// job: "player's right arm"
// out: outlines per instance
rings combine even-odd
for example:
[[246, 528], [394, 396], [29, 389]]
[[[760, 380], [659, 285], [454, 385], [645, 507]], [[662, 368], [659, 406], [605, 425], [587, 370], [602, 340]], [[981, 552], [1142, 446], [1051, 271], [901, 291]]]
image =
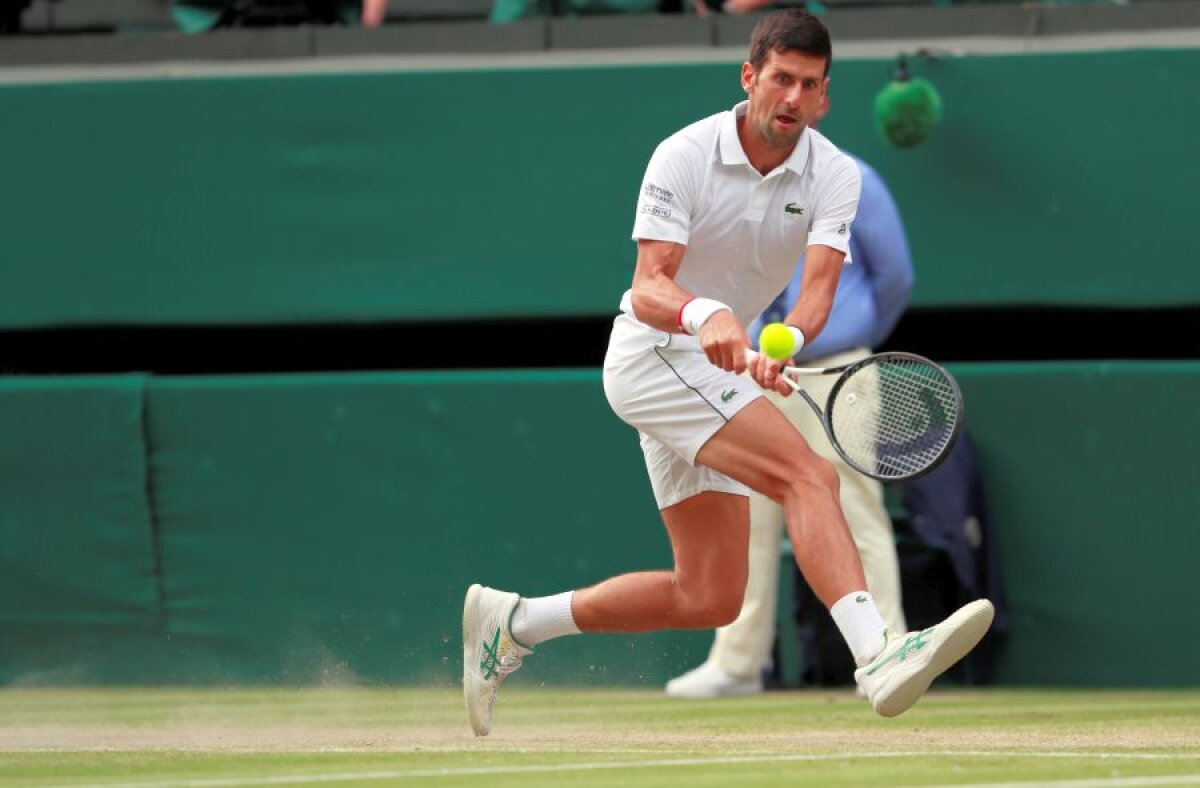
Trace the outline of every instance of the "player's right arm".
[[[695, 297], [674, 282], [687, 246], [669, 241], [639, 239], [637, 259], [632, 286], [632, 301], [635, 315], [641, 322], [663, 331], [677, 333], [683, 330], [680, 321], [682, 310]], [[707, 356], [712, 363], [726, 370], [741, 373], [746, 369], [745, 352], [749, 344], [744, 330], [732, 311], [727, 308], [716, 311], [704, 321], [697, 336]]]
[[[634, 315], [642, 322], [660, 330], [673, 333], [695, 333], [709, 360], [724, 369], [740, 373], [746, 369], [745, 351], [749, 346], [743, 326], [728, 308], [718, 310], [699, 321], [696, 314], [704, 315], [704, 299], [683, 289], [676, 281], [690, 238], [692, 222], [701, 194], [707, 159], [706, 149], [680, 133], [666, 139], [657, 147], [648, 164], [642, 183], [632, 235], [638, 246], [632, 293]], [[693, 304], [685, 318], [684, 307]]]

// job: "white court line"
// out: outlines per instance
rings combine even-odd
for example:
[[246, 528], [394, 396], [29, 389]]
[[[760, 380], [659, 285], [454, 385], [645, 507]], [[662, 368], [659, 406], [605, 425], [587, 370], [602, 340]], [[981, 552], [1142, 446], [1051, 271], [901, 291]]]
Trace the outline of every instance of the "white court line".
[[[1183, 754], [1090, 752], [950, 751], [879, 752], [743, 756], [602, 762], [586, 762], [488, 767], [437, 768], [265, 776], [112, 783], [62, 783], [63, 788], [235, 788], [253, 785], [288, 785], [357, 780], [362, 781], [419, 779], [446, 777], [485, 776], [565, 772], [765, 763], [808, 762], [923, 757], [1005, 757], [1154, 760], [1200, 760], [1200, 752]], [[1176, 783], [1127, 783], [1131, 785], [1180, 784], [1200, 784], [1200, 774], [1173, 777]], [[1022, 783], [1022, 787], [1046, 784], [1062, 788], [1070, 783]], [[1106, 782], [1088, 783], [1084, 785], [1120, 786], [1126, 783]], [[1164, 779], [1160, 778], [1123, 778], [1128, 779]]]
[[1123, 788], [1127, 786], [1157, 786], [1200, 785], [1200, 774], [1186, 775], [1116, 778], [1076, 779], [1049, 781], [967, 784], [958, 784], [942, 786], [942, 788], [1037, 788], [1041, 786], [1053, 786], [1053, 788]]

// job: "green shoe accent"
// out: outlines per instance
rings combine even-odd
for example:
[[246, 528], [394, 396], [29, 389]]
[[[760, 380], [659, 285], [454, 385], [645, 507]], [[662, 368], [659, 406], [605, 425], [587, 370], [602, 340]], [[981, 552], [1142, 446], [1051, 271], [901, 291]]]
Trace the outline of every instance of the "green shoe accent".
[[482, 660], [479, 666], [485, 680], [489, 680], [498, 675], [499, 660], [498, 655], [498, 645], [501, 633], [498, 627], [490, 645], [485, 640], [482, 644], [484, 655]]
[[927, 645], [926, 636], [933, 632], [934, 628], [930, 628], [909, 637], [900, 646], [884, 659], [872, 666], [866, 671], [866, 675], [873, 675], [881, 668], [893, 661], [903, 662], [910, 653], [921, 650]]

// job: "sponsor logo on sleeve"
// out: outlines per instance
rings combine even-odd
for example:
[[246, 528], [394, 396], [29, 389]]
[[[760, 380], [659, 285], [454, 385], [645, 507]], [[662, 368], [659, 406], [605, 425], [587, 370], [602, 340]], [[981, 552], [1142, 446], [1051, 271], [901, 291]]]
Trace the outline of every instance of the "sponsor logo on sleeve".
[[667, 204], [671, 203], [674, 196], [673, 192], [650, 183], [646, 183], [643, 187], [643, 194], [647, 197], [662, 203]]
[[649, 204], [643, 204], [640, 209], [640, 213], [660, 218], [669, 218], [672, 214], [671, 209]]
[[847, 231], [847, 227], [846, 223], [842, 223], [838, 230], [838, 234], [845, 235]]

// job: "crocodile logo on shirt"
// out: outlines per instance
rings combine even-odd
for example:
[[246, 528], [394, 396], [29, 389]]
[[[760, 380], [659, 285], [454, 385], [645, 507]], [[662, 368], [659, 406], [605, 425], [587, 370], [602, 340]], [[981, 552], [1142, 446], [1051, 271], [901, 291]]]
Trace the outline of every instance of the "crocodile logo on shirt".
[[784, 212], [799, 215], [803, 215], [804, 209], [796, 203], [792, 202], [784, 205]]

